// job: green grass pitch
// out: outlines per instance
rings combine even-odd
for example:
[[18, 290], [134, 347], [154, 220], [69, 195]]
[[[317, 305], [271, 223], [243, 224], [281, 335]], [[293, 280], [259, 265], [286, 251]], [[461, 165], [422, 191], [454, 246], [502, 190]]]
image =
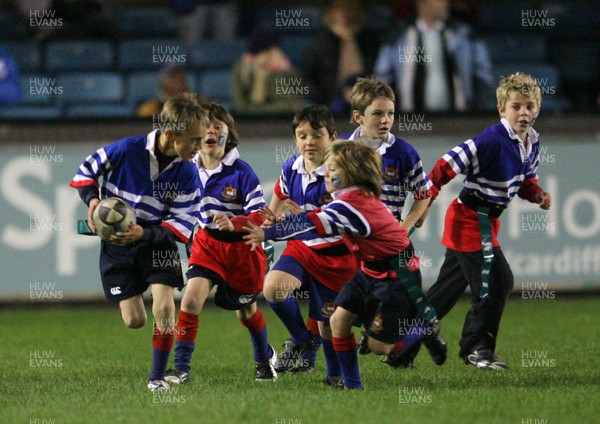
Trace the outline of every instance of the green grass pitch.
[[[365, 391], [343, 391], [330, 388], [320, 383], [326, 371], [321, 351], [314, 374], [282, 375], [276, 383], [255, 383], [251, 346], [247, 332], [238, 322], [233, 313], [208, 306], [200, 318], [200, 328], [190, 382], [161, 395], [150, 393], [145, 386], [151, 362], [151, 324], [138, 331], [125, 328], [116, 309], [71, 307], [10, 308], [0, 311], [0, 350], [2, 357], [0, 392], [0, 423], [258, 423], [281, 424], [346, 423], [555, 423], [598, 422], [600, 414], [598, 298], [562, 298], [559, 292], [555, 299], [540, 301], [510, 299], [504, 316], [497, 353], [511, 368], [504, 372], [485, 372], [463, 364], [457, 356], [459, 336], [468, 303], [462, 300], [442, 323], [443, 332], [449, 343], [449, 358], [445, 366], [437, 367], [423, 350], [413, 370], [397, 370], [384, 365], [373, 355], [359, 357]], [[267, 320], [271, 342], [278, 349], [286, 336], [284, 327], [265, 305], [260, 304]]]

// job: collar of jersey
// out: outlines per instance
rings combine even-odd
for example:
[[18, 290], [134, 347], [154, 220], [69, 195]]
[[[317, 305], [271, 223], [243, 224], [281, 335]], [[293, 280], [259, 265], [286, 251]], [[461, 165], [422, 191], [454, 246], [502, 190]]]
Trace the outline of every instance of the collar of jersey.
[[[504, 127], [508, 133], [509, 137], [514, 140], [520, 143], [524, 143], [523, 142], [513, 129], [510, 124], [505, 118], [501, 118], [501, 122]], [[530, 126], [528, 132], [529, 145], [533, 145], [537, 142], [539, 137], [539, 133]]]
[[[390, 146], [392, 146], [395, 141], [395, 136], [390, 132], [387, 137], [381, 144], [377, 149], [377, 151], [380, 155], [384, 155], [387, 150]], [[361, 136], [361, 127], [358, 127], [351, 135], [348, 139], [351, 140], [355, 140]]]
[[[157, 138], [158, 133], [159, 135], [159, 130], [157, 129], [149, 133], [147, 137], [146, 148], [154, 157], [156, 160], [155, 146], [156, 148]], [[171, 160], [171, 164], [174, 163], [182, 161], [182, 160], [179, 156], [172, 161]]]
[[[305, 168], [304, 167], [304, 157], [300, 154], [295, 160], [292, 166], [292, 169], [297, 171], [300, 174], [306, 175], [308, 174]], [[312, 172], [315, 173], [320, 176], [324, 176], [325, 172], [325, 164], [323, 163], [317, 168]]]

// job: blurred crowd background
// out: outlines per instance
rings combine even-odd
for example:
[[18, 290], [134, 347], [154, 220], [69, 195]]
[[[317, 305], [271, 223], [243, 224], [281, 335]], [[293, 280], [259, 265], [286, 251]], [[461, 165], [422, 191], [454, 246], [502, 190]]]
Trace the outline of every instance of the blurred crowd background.
[[0, 2], [0, 119], [147, 118], [157, 114], [165, 100], [181, 91], [193, 90], [207, 100], [218, 100], [239, 116], [280, 116], [290, 118], [293, 112], [311, 103], [327, 104], [337, 116], [349, 116], [348, 91], [358, 76], [376, 74], [395, 88], [398, 112], [445, 114], [474, 114], [495, 111], [494, 91], [500, 77], [518, 71], [530, 73], [542, 87], [544, 113], [600, 112], [600, 2], [576, 0], [521, 1], [449, 0], [335, 0], [331, 1], [183, 0], [4, 0]]

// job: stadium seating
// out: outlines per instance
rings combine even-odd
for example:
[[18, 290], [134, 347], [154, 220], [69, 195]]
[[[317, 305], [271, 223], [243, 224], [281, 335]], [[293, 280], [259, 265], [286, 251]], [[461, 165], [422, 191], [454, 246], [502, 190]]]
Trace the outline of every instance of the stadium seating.
[[124, 9], [116, 11], [115, 16], [115, 21], [118, 28], [120, 37], [125, 38], [140, 38], [163, 37], [176, 37], [175, 17], [171, 9], [167, 8], [150, 7], [148, 8], [142, 8]]
[[118, 62], [117, 66], [119, 71], [146, 70], [150, 71], [159, 69], [168, 61], [172, 62], [177, 61], [187, 66], [189, 61], [189, 56], [177, 38], [153, 38], [151, 39], [128, 40], [119, 42], [118, 51]]
[[488, 34], [481, 37], [486, 43], [493, 65], [501, 65], [506, 63], [533, 62], [539, 62], [543, 63], [546, 59], [547, 51], [547, 42], [545, 34], [538, 34], [525, 31], [521, 32], [509, 32]]
[[73, 104], [71, 105], [67, 105], [65, 109], [64, 116], [68, 118], [127, 118], [133, 115], [133, 108], [127, 105], [99, 104]]
[[21, 73], [21, 81], [22, 99], [19, 105], [28, 106], [44, 106], [54, 104], [57, 96], [62, 94], [62, 90], [56, 84], [56, 79], [51, 77], [47, 74], [37, 73]]
[[142, 102], [155, 96], [158, 94], [159, 76], [159, 71], [144, 71], [131, 73], [126, 77], [126, 96], [125, 94], [126, 103], [135, 106]]
[[[144, 101], [152, 98], [158, 95], [159, 87], [159, 71], [141, 71], [131, 73], [126, 77], [125, 92], [125, 102], [128, 106], [135, 107]], [[195, 91], [197, 84], [195, 76], [191, 72], [188, 76], [188, 83], [191, 91]]]
[[38, 45], [30, 42], [7, 42], [3, 43], [0, 43], [0, 46], [5, 48], [14, 58], [18, 65], [21, 72], [36, 72], [41, 70], [42, 66], [42, 59], [41, 50]]
[[203, 41], [192, 50], [190, 67], [196, 70], [219, 69], [230, 69], [233, 65], [242, 55], [246, 49], [247, 41], [243, 39], [231, 40], [233, 41], [211, 40]]
[[43, 106], [39, 105], [35, 106], [26, 106], [18, 105], [8, 108], [3, 108], [1, 113], [2, 119], [25, 119], [29, 120], [44, 119], [58, 119], [63, 116], [61, 107], [55, 105]]
[[[187, 66], [190, 71], [190, 88], [205, 98], [220, 100], [226, 107], [231, 105], [232, 81], [231, 68], [247, 49], [247, 38], [240, 38], [232, 41], [204, 40], [188, 52], [177, 37], [176, 17], [169, 7], [115, 8], [112, 16], [119, 30], [117, 41], [50, 41], [38, 44], [28, 40], [26, 17], [9, 13], [0, 13], [0, 44], [16, 58], [22, 77], [23, 101], [17, 106], [4, 108], [4, 117], [45, 118], [66, 117], [133, 115], [135, 106], [157, 94], [160, 68], [166, 64], [176, 62]], [[555, 0], [539, 3], [532, 0], [508, 0], [501, 2], [482, 0], [479, 4], [480, 13], [477, 26], [488, 46], [496, 77], [520, 70], [530, 73], [545, 85], [544, 108], [560, 111], [570, 106], [560, 90], [569, 90], [571, 102], [580, 93], [597, 82], [600, 71], [600, 45], [597, 41], [600, 2], [580, 0]], [[259, 7], [250, 28], [268, 27], [277, 31], [283, 49], [295, 66], [300, 67], [305, 52], [322, 26], [322, 8], [309, 4], [291, 4], [282, 2], [281, 6]], [[375, 4], [367, 6], [370, 27], [383, 30], [393, 24], [390, 6]], [[553, 20], [542, 32], [539, 27], [524, 25], [524, 10], [539, 10], [541, 15]], [[496, 108], [490, 100], [489, 110]]]
[[297, 67], [301, 66], [304, 55], [307, 50], [313, 41], [315, 37], [308, 35], [303, 35], [287, 35], [282, 37], [281, 42], [281, 47], [293, 64]]
[[62, 87], [63, 93], [58, 99], [59, 103], [72, 104], [76, 103], [85, 104], [109, 103], [118, 104], [123, 100], [123, 84], [122, 77], [119, 73], [105, 72], [80, 72], [78, 73], [69, 73], [59, 74], [56, 79], [56, 86]]
[[46, 60], [45, 69], [50, 72], [73, 71], [92, 71], [111, 70], [114, 66], [115, 53], [112, 43], [105, 41], [58, 41], [48, 43], [45, 56]]
[[228, 108], [231, 106], [232, 86], [232, 74], [230, 70], [222, 70], [220, 71], [209, 71], [199, 74], [198, 79], [198, 92], [201, 97], [219, 102], [224, 106]]

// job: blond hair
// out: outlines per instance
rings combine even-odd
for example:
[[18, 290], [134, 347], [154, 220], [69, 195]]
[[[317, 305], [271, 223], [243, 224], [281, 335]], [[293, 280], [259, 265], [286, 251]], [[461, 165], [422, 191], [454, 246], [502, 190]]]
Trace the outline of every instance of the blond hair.
[[[377, 97], [383, 97], [395, 103], [395, 96], [391, 87], [383, 81], [375, 76], [358, 78], [352, 89], [351, 96], [351, 110], [354, 111], [356, 110], [360, 115], [364, 115], [367, 108]], [[352, 115], [349, 122], [354, 123], [354, 119]]]
[[328, 145], [326, 150], [325, 159], [331, 158], [341, 169], [347, 180], [346, 182], [348, 186], [360, 186], [367, 192], [380, 197], [382, 187], [382, 161], [380, 156], [375, 149], [361, 143], [347, 140], [337, 140]]
[[525, 96], [533, 96], [536, 101], [538, 108], [541, 108], [541, 90], [536, 80], [531, 75], [519, 72], [517, 72], [501, 79], [496, 90], [497, 105], [499, 112], [504, 110], [509, 97], [512, 92], [516, 91]]
[[197, 96], [193, 93], [186, 92], [178, 95], [166, 101], [160, 114], [160, 120], [164, 129], [171, 129], [175, 135], [179, 135], [195, 125], [199, 124], [207, 128], [210, 124], [207, 112], [203, 110]]

